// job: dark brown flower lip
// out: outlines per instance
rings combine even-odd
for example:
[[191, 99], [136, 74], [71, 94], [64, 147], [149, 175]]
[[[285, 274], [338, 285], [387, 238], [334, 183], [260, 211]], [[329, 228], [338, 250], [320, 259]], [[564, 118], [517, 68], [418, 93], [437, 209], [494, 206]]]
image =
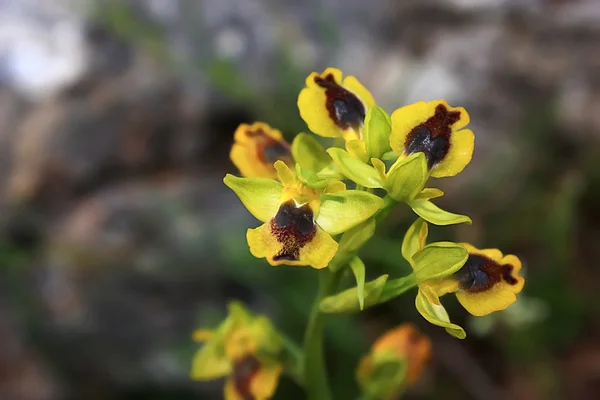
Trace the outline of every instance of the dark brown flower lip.
[[316, 226], [314, 222], [314, 213], [308, 204], [297, 206], [293, 199], [282, 204], [274, 218], [271, 219], [270, 224], [271, 231], [277, 241], [283, 245], [282, 249], [273, 257], [274, 261], [295, 261], [299, 260], [299, 253], [302, 248], [313, 239], [316, 233]]
[[293, 164], [293, 158], [290, 145], [284, 140], [277, 140], [266, 133], [261, 127], [257, 129], [248, 129], [245, 133], [249, 138], [253, 138], [257, 142], [256, 150], [256, 154], [258, 158], [262, 163], [271, 165], [278, 160], [282, 160], [289, 165]]
[[488, 257], [478, 254], [470, 254], [464, 266], [459, 271], [455, 273], [454, 277], [458, 280], [460, 289], [470, 293], [479, 293], [487, 291], [497, 284], [503, 281], [510, 285], [516, 285], [518, 281], [512, 274], [514, 267], [509, 264], [501, 264]]
[[260, 368], [260, 363], [258, 359], [252, 355], [249, 354], [239, 359], [234, 362], [232, 376], [235, 389], [240, 397], [245, 400], [254, 400], [255, 398], [251, 391], [251, 383], [258, 372]]
[[350, 128], [357, 129], [363, 124], [366, 114], [366, 110], [364, 105], [360, 99], [354, 94], [341, 86], [336, 82], [333, 74], [329, 73], [325, 77], [315, 76], [314, 81], [318, 86], [325, 89], [326, 101], [325, 105], [330, 117], [333, 121], [340, 129], [345, 130]]
[[421, 152], [425, 153], [429, 169], [443, 160], [447, 155], [450, 149], [450, 137], [452, 133], [451, 126], [461, 119], [461, 111], [449, 111], [444, 104], [438, 104], [432, 117], [412, 129], [407, 136], [404, 147], [406, 152], [410, 154]]

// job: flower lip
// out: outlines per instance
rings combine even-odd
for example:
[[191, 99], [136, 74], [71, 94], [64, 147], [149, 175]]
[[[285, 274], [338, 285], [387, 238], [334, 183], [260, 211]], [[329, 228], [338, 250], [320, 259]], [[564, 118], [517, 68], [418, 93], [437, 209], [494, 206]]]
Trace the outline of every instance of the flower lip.
[[365, 106], [358, 97], [337, 83], [333, 74], [329, 73], [324, 78], [319, 76], [314, 76], [314, 82], [319, 86], [325, 90], [326, 100], [326, 107], [330, 117], [338, 127], [344, 130], [351, 128], [357, 129], [363, 124], [366, 114]]
[[253, 130], [251, 129], [246, 130], [246, 136], [257, 140], [256, 152], [259, 160], [266, 164], [272, 164], [278, 160], [282, 160], [287, 164], [291, 164], [292, 157], [291, 148], [288, 143], [283, 140], [279, 141], [268, 135], [261, 127]]
[[234, 362], [232, 376], [235, 389], [243, 400], [251, 400], [255, 398], [251, 391], [251, 382], [258, 372], [260, 368], [260, 363], [253, 355], [247, 355]]
[[271, 230], [277, 241], [283, 245], [281, 250], [273, 257], [273, 261], [298, 261], [300, 249], [313, 239], [316, 233], [316, 227], [314, 221], [314, 213], [308, 204], [298, 205], [292, 198], [281, 205], [276, 215], [270, 220]]
[[490, 258], [484, 256], [479, 254], [470, 254], [468, 259], [464, 266], [455, 274], [455, 278], [459, 281], [460, 289], [470, 293], [480, 293], [488, 290], [503, 280], [510, 285], [516, 285], [518, 281], [512, 274], [514, 267], [509, 264], [500, 264]]
[[436, 108], [433, 116], [421, 124], [413, 128], [406, 138], [405, 145], [405, 150], [409, 155], [418, 152], [422, 152], [426, 155], [428, 166], [430, 169], [445, 158], [450, 149], [450, 136], [452, 132], [451, 126], [460, 120], [461, 116], [461, 111], [449, 111], [444, 104], [438, 104]]

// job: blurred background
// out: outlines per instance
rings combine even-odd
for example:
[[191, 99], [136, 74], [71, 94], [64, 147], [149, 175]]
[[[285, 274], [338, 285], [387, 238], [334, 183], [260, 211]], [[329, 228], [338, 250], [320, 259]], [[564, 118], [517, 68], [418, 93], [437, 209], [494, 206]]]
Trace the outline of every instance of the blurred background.
[[[227, 156], [237, 124], [261, 119], [284, 131], [288, 138], [306, 129], [295, 104], [307, 74], [333, 65], [359, 78], [388, 112], [411, 101], [444, 98], [469, 110], [477, 141], [473, 161], [459, 177], [434, 181], [447, 194], [437, 202], [444, 208], [473, 217], [473, 225], [431, 229], [430, 240], [466, 241], [516, 254], [524, 261], [527, 283], [518, 303], [506, 311], [472, 320], [453, 298], [443, 298], [453, 320], [467, 328], [468, 340], [457, 341], [424, 321], [414, 308], [414, 292], [358, 315], [334, 317], [328, 325], [327, 348], [336, 399], [355, 399], [354, 366], [378, 335], [403, 321], [413, 321], [434, 341], [434, 357], [424, 377], [408, 394], [407, 399], [600, 399], [600, 235], [600, 3], [595, 0], [57, 0], [0, 0], [0, 400], [219, 399], [223, 382], [197, 383], [188, 380], [191, 357], [198, 347], [190, 338], [195, 327], [216, 325], [224, 315], [228, 299], [241, 299], [257, 312], [268, 314], [287, 335], [300, 341], [315, 288], [315, 275], [305, 268], [273, 268], [249, 255], [244, 231], [257, 223], [221, 181], [226, 172], [236, 173]], [[408, 208], [399, 206], [361, 253], [370, 279], [385, 272], [399, 278], [410, 269], [400, 256], [400, 241], [414, 216]], [[303, 399], [303, 394], [291, 380], [283, 379], [276, 398]]]

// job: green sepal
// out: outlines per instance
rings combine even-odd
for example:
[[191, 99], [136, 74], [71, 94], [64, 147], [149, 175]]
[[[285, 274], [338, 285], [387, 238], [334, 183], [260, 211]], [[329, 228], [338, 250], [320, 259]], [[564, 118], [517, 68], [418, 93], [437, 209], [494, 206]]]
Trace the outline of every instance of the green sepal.
[[317, 173], [317, 176], [322, 179], [343, 180], [347, 178], [341, 173], [341, 172], [338, 166], [333, 162], [330, 163], [330, 164], [321, 170]]
[[424, 153], [418, 152], [396, 162], [390, 169], [387, 175], [386, 189], [389, 195], [396, 200], [408, 202], [414, 199], [422, 190], [428, 177], [428, 172], [426, 159]]
[[384, 154], [391, 151], [389, 140], [391, 129], [391, 121], [390, 116], [386, 113], [384, 109], [378, 106], [374, 106], [367, 112], [364, 123], [364, 140], [366, 147], [367, 159], [374, 158], [379, 158]]
[[320, 190], [324, 189], [327, 185], [330, 180], [320, 178], [313, 170], [303, 168], [299, 163], [295, 163], [295, 168], [296, 178], [303, 184], [311, 188]]
[[436, 225], [447, 225], [463, 223], [471, 224], [472, 222], [471, 218], [467, 216], [451, 213], [441, 209], [430, 201], [424, 199], [412, 200], [408, 203], [415, 213], [427, 221]]
[[383, 207], [384, 203], [383, 199], [374, 194], [363, 191], [353, 190], [347, 190], [342, 192], [331, 194], [326, 194], [321, 196], [321, 203], [316, 221], [319, 226], [331, 235], [336, 235], [344, 232], [367, 220]]
[[379, 158], [384, 161], [393, 161], [397, 160], [399, 156], [393, 151], [389, 151], [385, 153]]
[[303, 169], [305, 169], [317, 172], [327, 167], [332, 161], [330, 157], [314, 135], [309, 135], [305, 133], [299, 133], [294, 139], [291, 147], [293, 156], [295, 161], [300, 164]]
[[436, 242], [427, 245], [422, 249], [415, 253], [412, 258], [413, 263], [414, 273], [419, 283], [430, 280], [441, 279], [450, 276], [459, 270], [466, 262], [468, 258], [468, 252], [462, 245], [451, 242]]
[[376, 170], [371, 166], [352, 156], [342, 149], [338, 148], [330, 148], [327, 151], [341, 171], [341, 173], [349, 179], [360, 185], [370, 188], [382, 188], [383, 185]]
[[357, 296], [360, 308], [360, 310], [364, 310], [364, 297], [365, 275], [365, 266], [361, 259], [355, 256], [349, 263], [349, 265], [355, 277], [357, 285], [356, 290], [357, 288]]
[[275, 180], [263, 178], [240, 178], [227, 173], [223, 181], [229, 188], [233, 190], [244, 205], [252, 215], [262, 222], [266, 222], [275, 215], [280, 205], [281, 197], [283, 189], [283, 185], [279, 182]]
[[410, 226], [405, 235], [402, 244], [402, 250], [401, 248], [402, 256], [413, 266], [413, 255], [425, 247], [426, 241], [428, 234], [428, 224], [421, 218], [417, 218], [417, 220]]
[[356, 139], [350, 140], [346, 142], [346, 148], [349, 154], [357, 158], [364, 163], [367, 163], [369, 158], [366, 151], [364, 144], [361, 140]]
[[[360, 305], [358, 300], [357, 287], [354, 287], [341, 292], [335, 295], [329, 296], [322, 300], [320, 304], [320, 310], [325, 313], [340, 313], [361, 311]], [[364, 308], [377, 304], [384, 286], [389, 276], [390, 275], [383, 275], [378, 278], [365, 284], [364, 287]]]
[[328, 267], [331, 270], [335, 272], [348, 263], [359, 249], [373, 236], [376, 228], [376, 222], [374, 218], [369, 218], [368, 220], [358, 225], [343, 233], [339, 242], [338, 250]]
[[400, 278], [389, 280], [386, 283], [379, 299], [379, 303], [384, 303], [393, 299], [401, 295], [407, 291], [417, 286], [416, 278], [414, 274], [410, 274], [410, 275]]
[[421, 290], [419, 290], [416, 299], [415, 304], [418, 311], [428, 322], [438, 326], [444, 327], [449, 334], [459, 339], [463, 339], [466, 338], [466, 333], [463, 328], [458, 325], [451, 323], [447, 312], [443, 306], [434, 304], [429, 302]]
[[442, 197], [445, 193], [439, 189], [435, 188], [425, 188], [414, 198], [417, 199], [421, 199], [430, 200], [436, 198]]
[[408, 369], [408, 362], [403, 358], [397, 358], [399, 357], [391, 352], [387, 355], [373, 360], [371, 370], [362, 382], [359, 378], [359, 383], [364, 396], [362, 398], [371, 399], [381, 399], [398, 398], [401, 394], [405, 386]]

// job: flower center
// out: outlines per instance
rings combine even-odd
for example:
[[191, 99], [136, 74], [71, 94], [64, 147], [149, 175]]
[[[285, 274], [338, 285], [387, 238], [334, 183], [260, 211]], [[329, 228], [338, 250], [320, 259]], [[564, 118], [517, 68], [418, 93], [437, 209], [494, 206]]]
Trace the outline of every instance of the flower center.
[[242, 399], [247, 400], [254, 400], [254, 396], [251, 392], [251, 383], [253, 378], [260, 368], [260, 363], [253, 355], [247, 355], [234, 362], [233, 369], [233, 375], [234, 387]]
[[284, 141], [279, 141], [266, 134], [261, 128], [253, 131], [249, 130], [245, 132], [247, 136], [254, 139], [257, 145], [256, 148], [257, 156], [260, 161], [266, 164], [272, 165], [275, 161], [280, 160], [284, 161], [288, 165], [292, 164], [292, 156], [290, 146]]
[[277, 241], [283, 245], [282, 249], [275, 255], [274, 260], [279, 261], [283, 260], [292, 261], [298, 260], [300, 249], [313, 239], [316, 233], [316, 228], [313, 219], [314, 215], [310, 207], [306, 204], [297, 207], [293, 199], [282, 204], [274, 218], [271, 219], [270, 224], [271, 230]]
[[326, 101], [326, 107], [330, 117], [338, 127], [344, 130], [351, 128], [357, 129], [363, 124], [366, 113], [365, 106], [358, 97], [338, 84], [335, 80], [333, 74], [327, 74], [324, 78], [317, 76], [313, 79], [317, 85], [325, 89]]
[[405, 151], [409, 154], [420, 152], [425, 154], [430, 170], [433, 166], [442, 161], [449, 151], [450, 146], [451, 126], [460, 119], [460, 111], [449, 111], [443, 104], [439, 104], [436, 108], [433, 116], [423, 123], [412, 129], [405, 142]]
[[459, 281], [460, 289], [472, 293], [480, 293], [488, 290], [503, 280], [510, 285], [514, 285], [518, 282], [516, 278], [512, 276], [513, 266], [509, 264], [501, 265], [487, 257], [480, 255], [476, 255], [470, 254], [466, 264], [455, 274], [455, 278]]

